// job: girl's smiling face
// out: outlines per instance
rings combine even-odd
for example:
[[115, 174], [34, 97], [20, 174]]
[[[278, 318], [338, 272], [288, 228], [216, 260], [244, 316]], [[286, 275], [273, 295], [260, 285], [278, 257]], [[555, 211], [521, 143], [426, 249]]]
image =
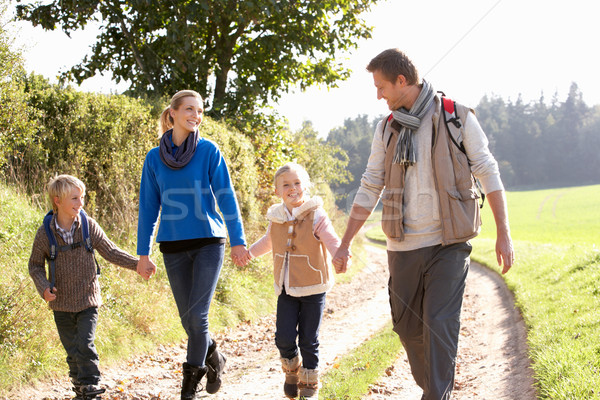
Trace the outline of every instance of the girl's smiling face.
[[276, 195], [281, 198], [289, 211], [291, 212], [293, 208], [298, 207], [304, 203], [304, 186], [297, 172], [291, 169], [290, 171], [282, 173], [277, 179], [275, 191]]

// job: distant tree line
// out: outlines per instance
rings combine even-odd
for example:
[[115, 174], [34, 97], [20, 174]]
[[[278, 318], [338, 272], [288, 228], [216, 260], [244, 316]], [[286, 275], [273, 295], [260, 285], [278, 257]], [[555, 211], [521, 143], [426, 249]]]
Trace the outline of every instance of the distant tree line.
[[[600, 183], [600, 105], [592, 106], [586, 105], [577, 84], [573, 82], [566, 100], [561, 102], [555, 94], [549, 104], [542, 95], [539, 100], [525, 103], [519, 95], [516, 101], [505, 100], [497, 96], [484, 96], [475, 109], [478, 119], [490, 142], [490, 148], [499, 163], [502, 178], [507, 189], [539, 188], [580, 185]], [[350, 177], [348, 182], [332, 185], [338, 197], [338, 206], [347, 209], [348, 203], [352, 201], [367, 163], [374, 129], [384, 115], [371, 119], [366, 115], [361, 115], [353, 119], [346, 119], [343, 126], [331, 130], [326, 142], [340, 147], [346, 151], [349, 160], [348, 167]]]
[[581, 185], [600, 182], [600, 105], [591, 107], [585, 104], [577, 84], [572, 83], [566, 101], [560, 102], [555, 95], [548, 105], [543, 96], [537, 101], [525, 104], [520, 97], [514, 102], [497, 97], [483, 97], [476, 109], [479, 120], [490, 141], [490, 147], [500, 164], [503, 179], [508, 188], [547, 187]]

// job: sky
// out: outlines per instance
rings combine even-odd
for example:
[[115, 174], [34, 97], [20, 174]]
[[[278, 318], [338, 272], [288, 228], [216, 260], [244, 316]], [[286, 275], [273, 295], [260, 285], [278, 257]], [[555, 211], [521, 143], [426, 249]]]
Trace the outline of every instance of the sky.
[[[484, 95], [497, 96], [515, 101], [520, 95], [525, 102], [538, 101], [542, 93], [548, 103], [556, 94], [560, 102], [565, 100], [572, 82], [576, 82], [587, 105], [600, 104], [600, 55], [598, 51], [600, 2], [593, 0], [386, 0], [380, 0], [364, 18], [374, 28], [371, 39], [357, 41], [358, 47], [338, 60], [353, 71], [351, 77], [336, 88], [315, 87], [303, 92], [296, 90], [283, 96], [275, 109], [289, 120], [291, 130], [299, 129], [305, 120], [311, 121], [315, 129], [324, 137], [332, 129], [343, 125], [345, 119], [365, 114], [373, 118], [388, 111], [384, 100], [377, 100], [372, 77], [364, 68], [371, 59], [386, 48], [398, 48], [405, 52], [419, 70], [421, 77], [432, 83], [435, 89], [444, 91], [447, 96], [469, 106], [476, 106]], [[22, 48], [27, 68], [54, 81], [59, 73], [80, 62], [89, 51], [97, 32], [92, 29], [73, 34], [70, 40], [62, 31], [48, 32], [33, 27], [27, 22], [11, 24], [17, 37], [16, 45]], [[121, 92], [126, 86], [118, 86], [107, 77], [97, 77], [84, 82], [80, 90], [108, 93]]]

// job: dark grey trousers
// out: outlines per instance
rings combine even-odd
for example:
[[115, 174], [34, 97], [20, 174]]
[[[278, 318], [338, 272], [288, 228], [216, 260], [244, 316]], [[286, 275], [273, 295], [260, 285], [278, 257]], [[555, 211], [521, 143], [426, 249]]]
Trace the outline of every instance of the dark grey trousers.
[[100, 380], [99, 359], [94, 342], [98, 316], [98, 311], [97, 307], [91, 307], [79, 312], [64, 312], [54, 311], [54, 317], [60, 339], [67, 353], [67, 363], [69, 367], [69, 376], [78, 384], [85, 385], [98, 384]]
[[460, 316], [464, 290], [470, 261], [471, 245], [467, 243], [459, 243], [446, 246], [438, 245], [405, 252], [396, 252], [388, 251], [388, 259], [390, 275], [388, 288], [394, 331], [398, 334], [407, 354], [413, 376], [416, 382], [423, 390], [425, 400], [448, 400], [454, 385], [455, 364], [460, 326]]

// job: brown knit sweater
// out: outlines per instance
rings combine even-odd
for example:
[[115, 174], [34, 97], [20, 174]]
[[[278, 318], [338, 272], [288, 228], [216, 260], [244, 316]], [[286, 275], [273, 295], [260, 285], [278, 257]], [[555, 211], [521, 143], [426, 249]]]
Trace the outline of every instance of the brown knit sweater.
[[[48, 303], [50, 307], [54, 311], [78, 312], [90, 307], [102, 305], [102, 303], [96, 265], [92, 254], [86, 250], [83, 245], [73, 250], [58, 252], [55, 264], [55, 275], [56, 299]], [[138, 262], [137, 258], [120, 249], [110, 241], [102, 229], [94, 219], [88, 217], [90, 236], [94, 250], [109, 262], [135, 271]], [[51, 286], [46, 271], [46, 260], [49, 256], [49, 241], [43, 225], [38, 230], [35, 237], [29, 262], [29, 272], [39, 293], [43, 297], [44, 290]], [[67, 245], [61, 236], [56, 231], [55, 222], [54, 216], [50, 225], [59, 246]], [[74, 242], [82, 241], [82, 230], [80, 222], [73, 235]]]

